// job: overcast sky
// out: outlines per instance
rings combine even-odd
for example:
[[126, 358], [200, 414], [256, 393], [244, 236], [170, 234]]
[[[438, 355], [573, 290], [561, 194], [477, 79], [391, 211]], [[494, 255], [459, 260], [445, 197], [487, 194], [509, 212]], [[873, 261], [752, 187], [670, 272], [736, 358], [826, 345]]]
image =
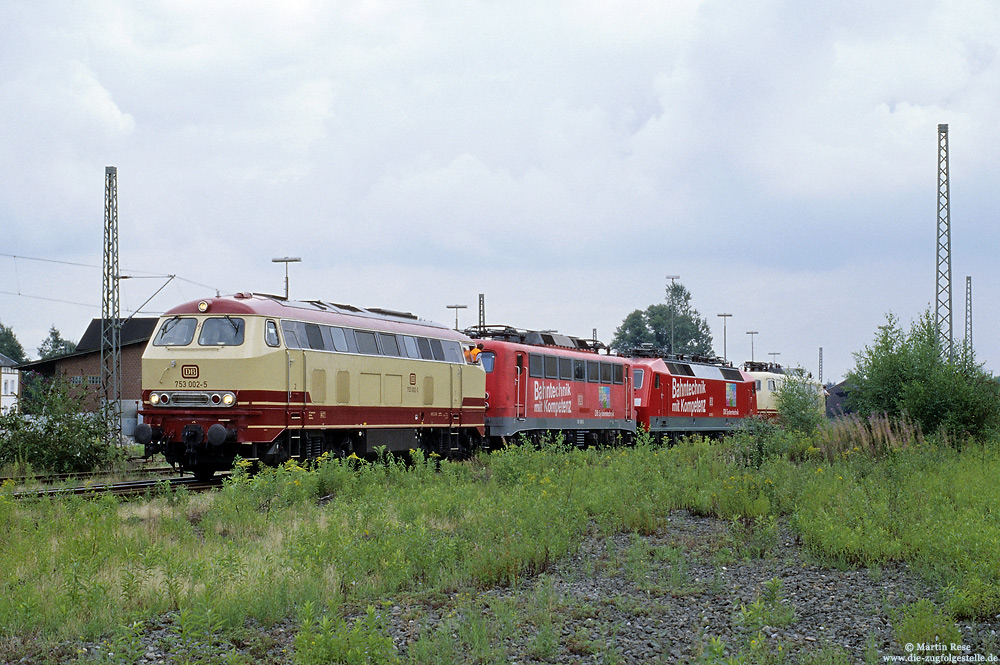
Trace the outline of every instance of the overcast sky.
[[627, 313], [663, 301], [667, 275], [679, 275], [723, 354], [723, 313], [727, 313], [726, 354], [738, 363], [753, 355], [816, 371], [822, 346], [824, 380], [840, 380], [891, 311], [906, 324], [935, 303], [938, 123], [949, 123], [954, 335], [965, 337], [966, 275], [973, 276], [975, 347], [988, 370], [1000, 370], [997, 197], [1000, 93], [1000, 5], [990, 0], [557, 2], [518, 1], [330, 2], [10, 0], [0, 6], [0, 322], [12, 328], [32, 358], [52, 325], [74, 342], [100, 313], [105, 165], [117, 165], [122, 273], [146, 277], [121, 282], [122, 311], [138, 309], [166, 280], [155, 275], [178, 275], [142, 312], [152, 313], [220, 291], [284, 292], [284, 269], [271, 258], [299, 256], [290, 268], [291, 296], [394, 308], [453, 325], [452, 304], [467, 304], [459, 323], [476, 323], [478, 294], [485, 293], [487, 322], [610, 340]]

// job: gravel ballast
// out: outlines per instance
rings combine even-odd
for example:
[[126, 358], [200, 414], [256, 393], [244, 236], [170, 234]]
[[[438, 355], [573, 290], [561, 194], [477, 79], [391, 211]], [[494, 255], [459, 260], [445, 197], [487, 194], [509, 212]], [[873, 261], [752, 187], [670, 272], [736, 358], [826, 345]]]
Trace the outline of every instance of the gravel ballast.
[[[781, 522], [763, 557], [746, 559], [735, 550], [729, 522], [677, 511], [653, 535], [588, 535], [573, 555], [552, 562], [545, 571], [509, 587], [486, 590], [450, 590], [433, 594], [408, 593], [386, 599], [379, 605], [402, 663], [418, 653], [438, 654], [443, 662], [552, 663], [681, 663], [712, 662], [710, 655], [757, 653], [757, 662], [888, 662], [884, 656], [941, 656], [912, 645], [913, 653], [895, 640], [893, 622], [899, 608], [924, 598], [937, 600], [936, 591], [905, 565], [897, 562], [877, 569], [841, 570], [819, 564]], [[254, 663], [292, 663], [296, 623], [247, 627], [238, 640], [183, 645], [177, 636], [176, 617], [168, 616], [145, 628], [133, 646], [138, 664], [178, 663], [179, 648], [188, 662], [223, 662], [222, 653]], [[988, 622], [960, 622], [965, 655], [987, 662], [999, 652], [996, 617]], [[108, 658], [108, 643], [64, 645], [65, 653], [85, 660]], [[819, 654], [836, 655], [839, 660], [816, 660]]]

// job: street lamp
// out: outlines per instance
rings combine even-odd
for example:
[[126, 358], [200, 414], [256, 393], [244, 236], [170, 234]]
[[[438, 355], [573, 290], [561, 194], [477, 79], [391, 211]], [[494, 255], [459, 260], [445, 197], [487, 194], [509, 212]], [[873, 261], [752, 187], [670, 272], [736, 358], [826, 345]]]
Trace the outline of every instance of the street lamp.
[[759, 334], [758, 331], [748, 331], [745, 333], [751, 336], [751, 362], [755, 361], [754, 360], [754, 335]]
[[674, 336], [674, 320], [675, 312], [673, 287], [676, 280], [681, 277], [678, 275], [667, 275], [665, 278], [671, 280], [671, 286], [668, 292], [670, 299], [671, 325], [671, 338], [670, 353], [675, 355]]
[[271, 262], [278, 263], [285, 263], [285, 300], [287, 301], [289, 297], [289, 288], [288, 265], [290, 263], [296, 262], [301, 262], [301, 257], [284, 257], [280, 258], [273, 258]]
[[730, 313], [721, 313], [716, 316], [723, 318], [724, 326], [724, 362], [727, 362], [726, 333], [726, 327], [727, 319], [733, 315]]
[[458, 310], [467, 308], [467, 305], [461, 304], [454, 305], [447, 305], [446, 308], [455, 310], [455, 330], [458, 331], [459, 329], [459, 312]]

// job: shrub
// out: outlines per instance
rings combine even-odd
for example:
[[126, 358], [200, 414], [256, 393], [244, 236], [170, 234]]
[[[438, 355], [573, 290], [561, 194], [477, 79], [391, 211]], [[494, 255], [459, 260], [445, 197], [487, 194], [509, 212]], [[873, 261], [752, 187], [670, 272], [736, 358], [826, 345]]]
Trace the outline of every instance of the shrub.
[[803, 371], [789, 372], [781, 383], [776, 395], [776, 404], [779, 420], [783, 426], [792, 431], [807, 433], [813, 432], [825, 419], [825, 399], [822, 387]]
[[125, 451], [122, 447], [108, 446], [103, 440], [105, 429], [100, 414], [85, 411], [83, 391], [74, 391], [64, 381], [56, 379], [48, 382], [44, 390], [39, 390], [35, 396], [35, 409], [38, 415], [31, 415], [18, 411], [12, 411], [0, 416], [0, 466], [23, 470], [30, 468], [57, 473], [64, 473], [88, 471], [107, 466], [124, 459]]
[[[962, 645], [963, 641], [961, 632], [951, 617], [935, 607], [929, 599], [923, 599], [902, 608], [894, 624], [896, 640], [902, 645], [941, 645], [943, 653], [951, 653], [951, 645]], [[962, 654], [961, 650], [953, 653]]]
[[885, 413], [891, 419], [909, 418], [926, 433], [945, 431], [954, 434], [968, 433], [975, 435], [994, 429], [1000, 424], [1000, 384], [984, 372], [981, 366], [976, 364], [972, 349], [964, 347], [951, 359], [942, 357], [937, 328], [928, 309], [912, 326], [909, 333], [904, 332], [893, 315], [888, 314], [886, 324], [880, 327], [874, 343], [855, 355], [856, 367], [847, 374], [847, 381], [851, 386], [848, 396], [848, 405], [863, 416]]

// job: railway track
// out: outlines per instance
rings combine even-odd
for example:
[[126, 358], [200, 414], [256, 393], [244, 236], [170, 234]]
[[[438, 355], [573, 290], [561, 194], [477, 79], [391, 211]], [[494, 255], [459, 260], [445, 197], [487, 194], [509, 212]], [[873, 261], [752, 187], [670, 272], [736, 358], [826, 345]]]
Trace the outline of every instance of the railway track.
[[107, 494], [123, 497], [145, 496], [167, 488], [172, 490], [183, 487], [189, 491], [206, 491], [220, 487], [225, 476], [219, 476], [206, 481], [194, 478], [148, 479], [110, 483], [89, 483], [84, 485], [65, 487], [51, 487], [13, 492], [8, 496], [20, 500], [24, 500], [65, 496], [95, 496]]

